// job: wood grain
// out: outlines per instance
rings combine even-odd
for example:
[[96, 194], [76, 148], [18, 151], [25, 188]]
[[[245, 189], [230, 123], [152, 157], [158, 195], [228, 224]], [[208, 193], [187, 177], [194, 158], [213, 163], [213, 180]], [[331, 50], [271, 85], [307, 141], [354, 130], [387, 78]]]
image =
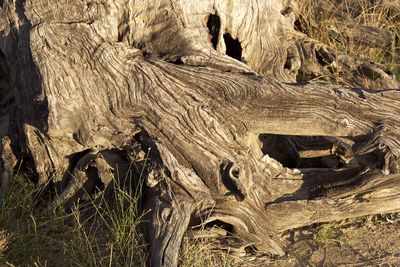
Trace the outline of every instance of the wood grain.
[[[10, 152], [19, 160], [29, 160], [41, 185], [49, 181], [64, 188], [63, 193], [53, 201], [53, 207], [74, 200], [82, 189], [91, 190], [90, 181], [97, 178], [108, 186], [112, 173], [119, 169], [118, 177], [123, 177], [131, 171], [136, 179], [143, 178], [147, 189], [143, 197], [148, 217], [143, 229], [149, 244], [150, 266], [176, 266], [182, 237], [188, 227], [206, 226], [218, 220], [231, 226], [234, 234], [244, 241], [239, 248], [254, 247], [259, 251], [277, 255], [284, 255], [283, 242], [277, 234], [285, 230], [318, 222], [399, 210], [397, 176], [400, 169], [399, 160], [400, 101], [399, 84], [392, 76], [382, 74], [381, 79], [390, 88], [381, 90], [366, 90], [315, 82], [294, 83], [327, 73], [341, 64], [350, 81], [356, 74], [352, 71], [365, 63], [354, 59], [351, 65], [343, 64], [329, 48], [296, 31], [293, 26], [295, 18], [288, 1], [277, 0], [267, 1], [166, 1], [141, 2], [130, 0], [107, 1], [71, 0], [62, 4], [39, 0], [31, 1], [5, 0], [0, 9], [0, 63], [8, 68], [9, 74], [1, 76], [1, 96], [9, 94], [16, 103], [0, 109], [0, 114], [12, 114], [0, 133], [10, 139], [8, 147], [1, 147], [4, 173], [9, 174], [14, 166]], [[288, 152], [294, 159], [315, 158], [311, 167], [296, 166], [290, 169], [263, 152], [259, 137], [264, 134], [283, 136], [292, 144]], [[226, 33], [242, 48], [240, 60], [227, 56]], [[210, 33], [208, 19], [211, 14], [220, 16], [220, 29]], [[337, 163], [324, 168], [317, 164], [325, 154], [331, 155]], [[314, 151], [316, 144], [329, 144], [330, 148], [323, 153]], [[129, 171], [127, 167], [134, 162], [136, 167]]]

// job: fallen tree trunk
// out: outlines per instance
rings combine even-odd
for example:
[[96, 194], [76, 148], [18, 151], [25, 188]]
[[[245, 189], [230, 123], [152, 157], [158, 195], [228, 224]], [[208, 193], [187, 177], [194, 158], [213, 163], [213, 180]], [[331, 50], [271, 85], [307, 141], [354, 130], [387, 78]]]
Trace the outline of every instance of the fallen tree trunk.
[[71, 203], [82, 194], [82, 187], [90, 193], [100, 181], [106, 189], [113, 177], [123, 177], [132, 171], [137, 180], [143, 178], [147, 186], [144, 202], [147, 217], [144, 231], [149, 244], [151, 266], [175, 266], [177, 262], [181, 240], [188, 227], [206, 226], [218, 221], [231, 226], [241, 249], [251, 246], [262, 252], [278, 255], [284, 255], [284, 244], [278, 234], [285, 230], [318, 222], [400, 210], [398, 183], [399, 162], [400, 104], [399, 82], [377, 66], [370, 69], [381, 74], [370, 79], [371, 84], [388, 86], [386, 90], [361, 90], [326, 83], [304, 82], [308, 78], [325, 75], [339, 69], [351, 80], [358, 75], [356, 70], [367, 63], [358, 60], [346, 65], [325, 46], [294, 30], [294, 16], [290, 2], [280, 0], [243, 3], [239, 1], [204, 1], [200, 4], [183, 1], [158, 1], [146, 3], [131, 1], [69, 1], [61, 4], [44, 1], [0, 1], [1, 95], [8, 102], [1, 107], [3, 140], [2, 151], [3, 185], [19, 161], [28, 162], [36, 173], [38, 184], [51, 183], [64, 189], [52, 206]]

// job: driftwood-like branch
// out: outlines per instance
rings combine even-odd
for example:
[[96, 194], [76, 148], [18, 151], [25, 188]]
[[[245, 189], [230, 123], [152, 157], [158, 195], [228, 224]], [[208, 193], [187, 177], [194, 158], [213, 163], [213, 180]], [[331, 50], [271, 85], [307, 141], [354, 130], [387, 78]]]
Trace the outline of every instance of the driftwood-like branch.
[[47, 1], [5, 1], [0, 4], [1, 96], [10, 100], [0, 109], [3, 137], [2, 154], [3, 184], [18, 160], [28, 162], [34, 169], [40, 185], [50, 181], [64, 190], [52, 204], [68, 206], [85, 192], [95, 191], [94, 181], [101, 182], [107, 190], [114, 175], [116, 179], [131, 173], [136, 179], [143, 178], [146, 186], [143, 208], [146, 215], [143, 227], [149, 246], [151, 266], [177, 266], [180, 243], [187, 228], [224, 223], [240, 241], [235, 249], [244, 251], [247, 246], [275, 255], [284, 255], [283, 243], [277, 234], [288, 229], [318, 222], [399, 210], [396, 174], [399, 170], [400, 96], [397, 81], [377, 66], [375, 71], [382, 71], [379, 82], [371, 78], [371, 84], [387, 84], [390, 90], [364, 90], [313, 82], [293, 83], [332, 71], [338, 66], [351, 77], [358, 77], [353, 71], [366, 63], [354, 59], [348, 66], [325, 46], [294, 30], [294, 15], [288, 1], [204, 1], [200, 3], [180, 1], [159, 1], [140, 3], [128, 0], [110, 1], [84, 1], [72, 0], [67, 3], [51, 3]]

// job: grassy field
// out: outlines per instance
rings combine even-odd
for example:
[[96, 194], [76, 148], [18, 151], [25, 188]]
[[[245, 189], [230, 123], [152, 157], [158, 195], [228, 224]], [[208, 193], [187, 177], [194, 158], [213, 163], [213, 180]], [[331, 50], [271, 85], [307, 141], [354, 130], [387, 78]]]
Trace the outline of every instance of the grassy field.
[[[301, 31], [310, 37], [326, 44], [334, 50], [351, 56], [358, 59], [379, 63], [390, 69], [395, 74], [398, 79], [400, 78], [400, 0], [324, 0], [320, 1], [308, 0], [302, 0], [302, 4], [299, 8]], [[362, 34], [363, 29], [375, 29], [379, 34], [366, 40], [359, 40], [357, 32]], [[387, 42], [384, 44], [377, 42], [383, 35]], [[379, 43], [376, 45], [370, 45], [375, 43]]]
[[12, 179], [5, 202], [1, 208], [0, 223], [2, 227], [0, 234], [0, 265], [12, 266], [140, 266], [147, 262], [142, 240], [137, 231], [137, 227], [141, 217], [138, 213], [138, 194], [130, 194], [116, 186], [114, 190], [114, 198], [111, 204], [97, 204], [93, 202], [85, 207], [75, 206], [70, 213], [66, 213], [62, 208], [55, 211], [42, 211], [48, 203], [40, 197], [41, 189], [37, 189], [31, 181], [25, 177], [17, 175]]
[[[50, 202], [40, 197], [42, 190], [37, 188], [28, 178], [18, 174], [13, 178], [3, 204], [0, 209], [0, 266], [145, 266], [147, 259], [144, 240], [137, 230], [142, 217], [138, 210], [140, 191], [130, 193], [116, 185], [114, 189], [112, 201], [100, 203], [92, 201], [87, 202], [86, 207], [76, 206], [68, 213], [61, 208], [54, 211], [43, 211]], [[216, 251], [211, 239], [204, 237], [194, 239], [185, 238], [180, 260], [181, 266], [238, 266], [239, 259], [229, 255], [227, 251]]]
[[[114, 190], [112, 203], [99, 203], [90, 202], [85, 206], [75, 206], [69, 214], [62, 209], [54, 211], [43, 211], [48, 204], [48, 200], [41, 198], [43, 188], [36, 188], [29, 178], [17, 174], [10, 183], [5, 201], [0, 208], [0, 266], [144, 266], [147, 259], [143, 237], [136, 231], [143, 215], [138, 212], [139, 191], [131, 195], [117, 185]], [[400, 1], [378, 1], [364, 0], [356, 1], [344, 0], [339, 4], [333, 0], [304, 0], [305, 4], [301, 9], [301, 19], [302, 31], [311, 37], [327, 44], [335, 50], [363, 59], [380, 63], [386, 66], [400, 79], [400, 14], [395, 12], [400, 10]], [[312, 257], [309, 250], [332, 248], [332, 242], [344, 247], [349, 237], [362, 238], [362, 231], [378, 225], [382, 234], [388, 229], [398, 225], [398, 214], [390, 214], [370, 217], [348, 222], [337, 222], [315, 226], [311, 229], [293, 231], [292, 235], [303, 235], [307, 239], [293, 238], [293, 245], [299, 240], [309, 240], [310, 247], [292, 247], [285, 259], [270, 262], [270, 266], [282, 266], [298, 262], [310, 262]], [[243, 266], [243, 261], [226, 251], [215, 250], [216, 245], [208, 237], [194, 239], [185, 238], [180, 260], [181, 266]], [[359, 44], [343, 36], [334, 35], [340, 27], [353, 24], [376, 27], [390, 33], [393, 41], [389, 46], [380, 48]], [[400, 233], [393, 231], [386, 236], [400, 237]], [[324, 7], [322, 9], [312, 8], [316, 3]], [[390, 250], [390, 245], [385, 251]], [[353, 227], [351, 232], [349, 226]]]

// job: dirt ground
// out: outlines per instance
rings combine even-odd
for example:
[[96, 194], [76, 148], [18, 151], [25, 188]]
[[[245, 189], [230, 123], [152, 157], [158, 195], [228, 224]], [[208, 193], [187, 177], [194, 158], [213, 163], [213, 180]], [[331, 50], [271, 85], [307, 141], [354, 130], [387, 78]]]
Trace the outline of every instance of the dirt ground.
[[270, 260], [265, 260], [263, 264], [261, 258], [246, 261], [251, 266], [271, 266], [275, 267], [308, 266], [400, 266], [400, 214], [389, 214], [387, 215], [378, 215], [332, 223], [327, 224], [315, 225], [306, 229], [293, 230], [284, 235], [289, 243], [287, 249], [288, 255], [282, 259]]

